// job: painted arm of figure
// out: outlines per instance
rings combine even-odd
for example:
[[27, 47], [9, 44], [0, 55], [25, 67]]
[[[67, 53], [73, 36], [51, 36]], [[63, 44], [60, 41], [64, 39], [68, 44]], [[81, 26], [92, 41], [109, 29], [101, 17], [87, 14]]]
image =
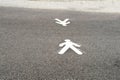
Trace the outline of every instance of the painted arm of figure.
[[62, 47], [67, 43], [62, 43], [58, 45], [60, 46], [58, 47]]
[[70, 20], [68, 18], [63, 21], [66, 22]]
[[67, 24], [70, 24], [70, 22], [68, 18], [63, 21]]
[[82, 46], [75, 43], [72, 44], [77, 47], [81, 47]]
[[55, 18], [55, 20], [60, 22], [61, 20], [57, 18]]
[[57, 22], [55, 23], [62, 24], [61, 22]]
[[70, 24], [70, 22], [65, 23], [68, 24]]

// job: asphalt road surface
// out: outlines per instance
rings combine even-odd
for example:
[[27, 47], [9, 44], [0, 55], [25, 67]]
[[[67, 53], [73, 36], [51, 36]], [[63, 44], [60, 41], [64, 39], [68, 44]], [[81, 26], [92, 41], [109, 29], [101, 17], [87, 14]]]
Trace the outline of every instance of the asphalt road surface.
[[[97, 13], [92, 13], [72, 11], [56, 10], [45, 10], [35, 9], [13, 8], [7, 8], [1, 7], [0, 10], [0, 80], [120, 80], [120, 14]], [[58, 44], [64, 42], [65, 39], [70, 39], [74, 42], [83, 45], [79, 48], [85, 53], [83, 55], [79, 55], [75, 53], [71, 50], [68, 50], [65, 54], [61, 55], [58, 54], [58, 51], [62, 48], [59, 48]], [[68, 18], [72, 21], [71, 22], [68, 26], [64, 27], [55, 23], [54, 18], [55, 18], [63, 19]]]

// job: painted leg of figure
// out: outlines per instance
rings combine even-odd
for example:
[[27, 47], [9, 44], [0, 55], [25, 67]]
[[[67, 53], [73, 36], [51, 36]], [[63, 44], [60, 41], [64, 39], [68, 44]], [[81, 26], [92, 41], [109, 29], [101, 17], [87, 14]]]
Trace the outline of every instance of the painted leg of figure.
[[73, 46], [69, 47], [78, 54], [80, 55], [84, 54], [80, 51], [78, 50], [80, 49], [78, 49]]
[[62, 48], [58, 53], [59, 54], [64, 54], [69, 48], [69, 46], [66, 46]]

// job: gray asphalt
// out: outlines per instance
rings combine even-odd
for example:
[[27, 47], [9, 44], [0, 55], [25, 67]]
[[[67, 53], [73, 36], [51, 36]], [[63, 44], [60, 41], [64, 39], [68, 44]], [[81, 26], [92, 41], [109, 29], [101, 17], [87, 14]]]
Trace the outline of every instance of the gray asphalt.
[[[56, 10], [46, 10], [34, 9], [14, 8], [0, 7], [0, 80], [120, 80], [120, 14], [104, 13], [92, 13], [72, 11]], [[59, 55], [58, 52], [61, 48], [58, 47], [59, 43], [64, 42], [64, 39], [70, 39], [74, 42], [82, 45], [80, 49], [84, 52], [84, 54], [80, 56], [75, 53], [71, 50], [70, 50], [63, 55]], [[55, 24], [54, 18], [58, 18], [62, 19], [66, 18], [70, 18], [71, 22], [71, 24], [66, 27], [60, 26], [62, 25]]]

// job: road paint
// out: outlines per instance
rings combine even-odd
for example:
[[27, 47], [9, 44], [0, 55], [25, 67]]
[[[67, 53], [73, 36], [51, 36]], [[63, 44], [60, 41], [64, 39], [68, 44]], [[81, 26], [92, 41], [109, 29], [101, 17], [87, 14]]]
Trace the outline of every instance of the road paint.
[[[72, 49], [75, 53], [77, 53], [78, 55], [82, 55], [83, 53], [80, 51], [80, 49], [77, 49], [76, 47], [81, 47], [81, 45], [79, 45], [71, 41], [70, 39], [66, 39], [64, 40], [65, 42], [64, 43], [61, 43], [59, 44], [59, 47], [63, 47], [62, 49], [58, 52], [58, 54], [64, 54], [68, 49]], [[64, 46], [64, 47], [63, 46]]]
[[63, 26], [68, 26], [66, 25], [70, 24], [70, 22], [68, 18], [63, 20], [63, 21], [57, 18], [55, 18], [57, 24], [59, 24]]

